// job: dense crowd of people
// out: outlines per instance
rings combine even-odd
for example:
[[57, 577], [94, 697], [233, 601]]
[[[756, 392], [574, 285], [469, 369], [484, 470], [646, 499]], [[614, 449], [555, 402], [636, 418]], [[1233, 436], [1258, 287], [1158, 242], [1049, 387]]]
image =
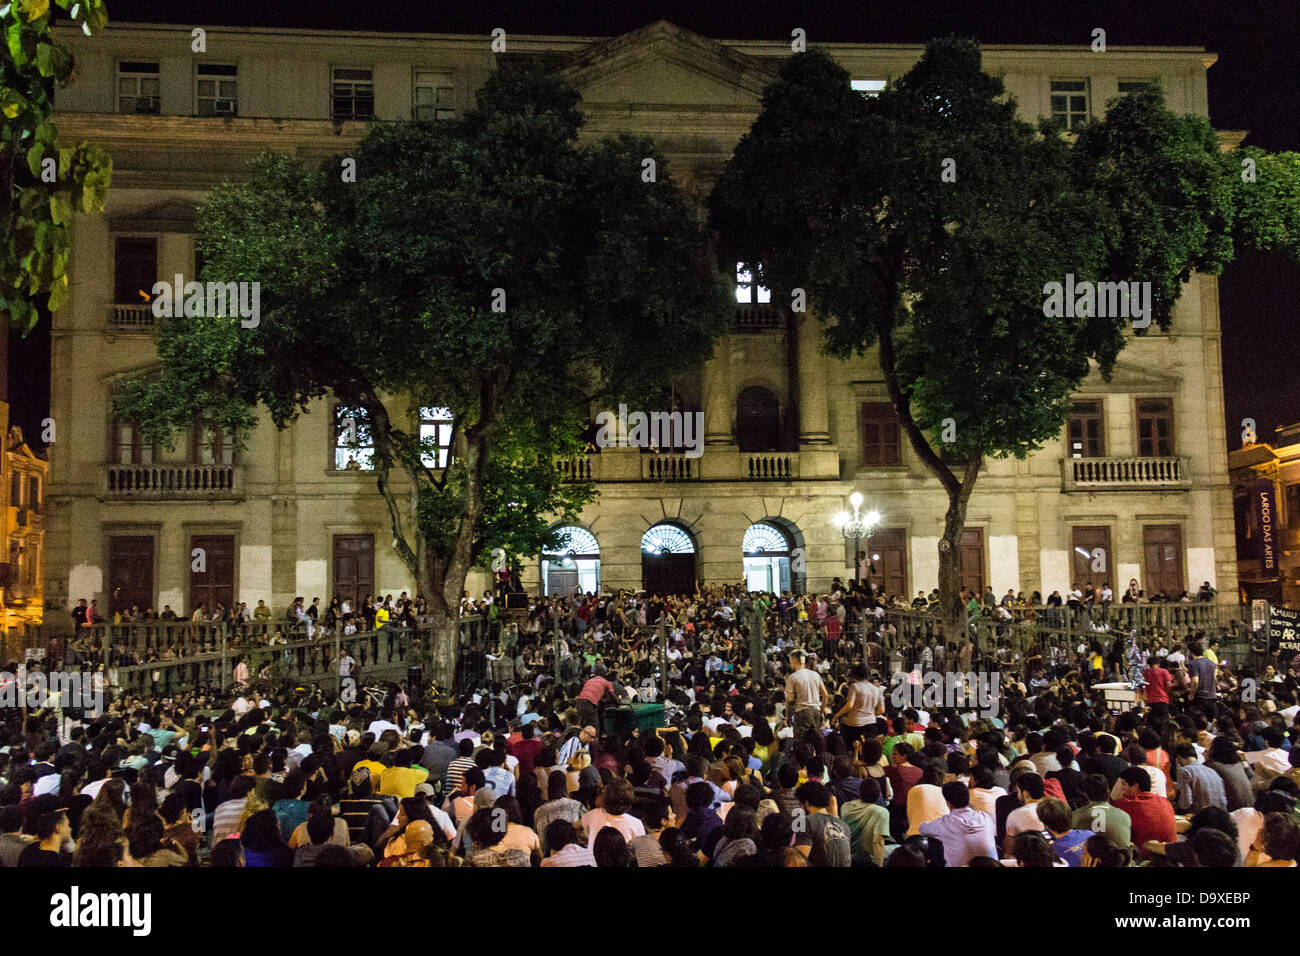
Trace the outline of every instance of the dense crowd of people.
[[[95, 714], [51, 706], [4, 714], [0, 752], [0, 866], [841, 866], [1296, 866], [1300, 840], [1300, 659], [1220, 660], [1218, 633], [1122, 633], [1099, 620], [1074, 646], [1051, 640], [981, 642], [973, 632], [905, 646], [874, 589], [837, 583], [824, 593], [795, 597], [718, 586], [675, 598], [628, 593], [531, 599], [530, 610], [481, 616], [463, 652], [462, 684], [452, 694], [417, 677], [357, 697], [330, 687], [260, 686], [246, 673], [228, 689], [120, 697]], [[367, 612], [295, 603], [290, 612], [331, 628]], [[925, 671], [959, 675], [933, 700], [913, 685]], [[1136, 705], [1121, 704], [1095, 685], [1111, 682], [1136, 689]], [[990, 702], [975, 694], [977, 678], [996, 690]], [[419, 615], [420, 600], [402, 596], [403, 610]], [[338, 676], [351, 677], [355, 663], [346, 653]]]

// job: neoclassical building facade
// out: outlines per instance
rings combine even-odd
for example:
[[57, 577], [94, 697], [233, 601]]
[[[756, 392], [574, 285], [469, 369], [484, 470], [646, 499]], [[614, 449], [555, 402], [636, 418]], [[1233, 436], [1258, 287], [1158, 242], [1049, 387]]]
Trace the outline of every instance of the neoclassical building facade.
[[[196, 274], [195, 209], [215, 182], [239, 176], [252, 154], [270, 148], [310, 158], [345, 153], [371, 120], [446, 119], [466, 111], [500, 55], [562, 53], [564, 71], [580, 92], [588, 136], [623, 130], [655, 137], [673, 175], [699, 206], [758, 110], [760, 94], [790, 50], [789, 42], [713, 40], [661, 21], [615, 38], [508, 36], [503, 54], [484, 36], [207, 28], [204, 53], [194, 53], [190, 26], [115, 24], [92, 40], [66, 33], [80, 63], [77, 83], [59, 95], [57, 123], [64, 138], [100, 142], [114, 155], [114, 180], [105, 215], [76, 218], [71, 302], [54, 317], [52, 402], [59, 440], [52, 446], [45, 561], [48, 607], [97, 596], [103, 609], [137, 604], [188, 612], [199, 602], [258, 601], [279, 609], [293, 598], [418, 590], [393, 549], [386, 512], [342, 411], [324, 401], [283, 432], [264, 422], [240, 451], [224, 436], [196, 431], [168, 449], [146, 445], [127, 422], [113, 421], [110, 398], [118, 380], [155, 362], [152, 314], [139, 294], [157, 280]], [[816, 318], [784, 308], [738, 275], [734, 323], [704, 366], [671, 382], [677, 409], [704, 414], [703, 455], [609, 447], [563, 465], [575, 479], [592, 479], [600, 492], [557, 554], [528, 557], [524, 582], [532, 589], [673, 587], [693, 579], [780, 588], [819, 587], [851, 574], [852, 549], [831, 520], [856, 490], [881, 520], [862, 547], [877, 578], [901, 595], [935, 587], [945, 496], [900, 436], [873, 358], [843, 361], [824, 356]], [[1080, 388], [1062, 436], [1025, 461], [990, 462], [971, 500], [962, 553], [968, 587], [1050, 592], [1080, 581], [1141, 582], [1149, 591], [1195, 589], [1205, 579], [1230, 596], [1237, 591], [1232, 502], [1227, 476], [1216, 279], [1197, 275], [1186, 285], [1171, 332], [1134, 339], [1108, 383], [1093, 375]], [[1052, 115], [1068, 128], [1138, 85], [1160, 83], [1173, 110], [1208, 116], [1205, 75], [1216, 57], [1198, 48], [1110, 48], [1104, 55], [1079, 47], [985, 46], [985, 70], [1001, 75], [1025, 118]], [[911, 68], [921, 45], [826, 44], [868, 96]], [[450, 430], [442, 409], [408, 409], [435, 440]], [[193, 570], [195, 548], [206, 554], [203, 571]]]

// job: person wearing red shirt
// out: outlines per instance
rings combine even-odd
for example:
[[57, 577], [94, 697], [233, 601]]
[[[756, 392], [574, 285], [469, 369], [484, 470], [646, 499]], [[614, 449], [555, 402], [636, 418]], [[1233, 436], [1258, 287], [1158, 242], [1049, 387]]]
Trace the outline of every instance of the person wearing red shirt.
[[579, 695], [577, 703], [579, 715], [579, 724], [598, 726], [598, 707], [606, 695], [612, 696], [616, 694], [615, 688], [604, 676], [605, 671], [603, 667], [597, 667], [594, 675], [586, 681]]
[[1157, 658], [1154, 663], [1143, 671], [1143, 677], [1146, 682], [1144, 690], [1145, 699], [1150, 708], [1152, 717], [1167, 718], [1169, 711], [1169, 688], [1173, 675], [1163, 666], [1164, 658]]
[[912, 787], [922, 782], [924, 771], [919, 767], [909, 762], [909, 758], [915, 751], [913, 747], [905, 742], [900, 741], [894, 745], [891, 754], [890, 765], [886, 767], [884, 772], [891, 786], [893, 796], [889, 808], [891, 833], [900, 841], [908, 830], [907, 808], [907, 796]]
[[825, 626], [826, 633], [823, 644], [826, 660], [834, 660], [836, 656], [836, 649], [841, 636], [841, 623], [838, 616], [832, 613], [827, 615]]
[[1139, 848], [1142, 858], [1146, 858], [1149, 853], [1147, 846], [1148, 842], [1172, 843], [1177, 840], [1175, 813], [1172, 803], [1163, 796], [1151, 792], [1151, 777], [1142, 767], [1130, 767], [1121, 774], [1119, 779], [1123, 786], [1123, 796], [1111, 801], [1114, 806], [1128, 814], [1131, 819], [1131, 839]]
[[507, 752], [519, 761], [518, 770], [520, 776], [533, 772], [535, 759], [543, 748], [542, 742], [534, 738], [535, 728], [532, 722], [524, 725], [521, 731], [521, 739], [517, 741], [511, 739], [507, 744]]

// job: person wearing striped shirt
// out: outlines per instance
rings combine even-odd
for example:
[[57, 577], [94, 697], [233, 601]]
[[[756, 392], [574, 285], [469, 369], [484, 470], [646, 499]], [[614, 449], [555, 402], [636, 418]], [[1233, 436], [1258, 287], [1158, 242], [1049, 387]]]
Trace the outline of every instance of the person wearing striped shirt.
[[466, 770], [477, 766], [473, 757], [474, 745], [472, 738], [463, 738], [458, 745], [458, 756], [448, 763], [444, 785], [444, 792], [452, 792], [460, 789]]
[[570, 759], [580, 752], [590, 752], [590, 747], [597, 737], [597, 731], [594, 726], [588, 725], [582, 728], [578, 734], [568, 739], [561, 747], [557, 756], [557, 766], [567, 766]]

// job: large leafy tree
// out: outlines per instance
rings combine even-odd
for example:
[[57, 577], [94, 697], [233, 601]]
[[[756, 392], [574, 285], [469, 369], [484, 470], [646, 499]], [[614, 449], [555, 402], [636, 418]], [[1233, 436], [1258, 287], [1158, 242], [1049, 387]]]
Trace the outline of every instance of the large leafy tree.
[[[74, 147], [60, 142], [52, 117], [55, 88], [68, 83], [74, 72], [73, 57], [66, 47], [55, 40], [51, 30], [54, 15], [49, 0], [0, 0], [0, 26], [5, 46], [0, 52], [0, 196], [5, 204], [0, 213], [0, 318], [25, 334], [36, 325], [42, 306], [54, 312], [66, 302], [70, 287], [66, 269], [70, 250], [70, 229], [74, 212], [95, 213], [102, 211], [111, 176], [111, 160], [103, 150], [84, 142]], [[104, 29], [107, 16], [103, 0], [55, 0], [88, 35]]]
[[[706, 359], [727, 315], [725, 290], [702, 231], [651, 141], [621, 135], [579, 144], [578, 95], [562, 78], [536, 65], [498, 69], [480, 92], [478, 106], [456, 122], [377, 124], [355, 150], [356, 182], [346, 182], [341, 158], [313, 171], [280, 154], [260, 157], [246, 182], [216, 188], [199, 215], [207, 280], [261, 282], [261, 317], [255, 329], [225, 317], [187, 317], [166, 321], [159, 330], [159, 369], [120, 390], [117, 410], [155, 435], [173, 435], [195, 418], [247, 432], [260, 405], [281, 428], [327, 393], [360, 412], [399, 553], [434, 605], [437, 639], [435, 664], [446, 672], [453, 660], [452, 627], [466, 572], [497, 547], [532, 555], [547, 542], [548, 514], [570, 515], [591, 496], [590, 486], [563, 484], [554, 457], [577, 451], [594, 401], [652, 394], [672, 372]], [[450, 407], [455, 433], [450, 467], [432, 469], [404, 411], [422, 406]], [[646, 158], [656, 160], [656, 177], [643, 176]], [[404, 475], [411, 494], [396, 490], [395, 474]]]
[[849, 75], [820, 50], [793, 56], [764, 95], [760, 115], [738, 146], [711, 199], [713, 224], [736, 257], [756, 264], [764, 284], [777, 290], [806, 289], [810, 308], [826, 321], [828, 351], [843, 356], [875, 352], [900, 428], [949, 498], [939, 550], [939, 583], [944, 611], [953, 620], [960, 616], [960, 539], [968, 502], [986, 459], [1025, 456], [1062, 432], [1071, 393], [1095, 367], [1107, 378], [1130, 333], [1130, 320], [1117, 312], [1107, 317], [1046, 317], [1044, 287], [1065, 281], [1151, 282], [1151, 320], [1167, 329], [1182, 284], [1196, 270], [1215, 273], [1233, 256], [1234, 240], [1296, 253], [1300, 246], [1297, 156], [1254, 153], [1255, 174], [1248, 177], [1238, 156], [1224, 156], [1208, 121], [1167, 112], [1158, 89], [1114, 101], [1105, 118], [1073, 134], [1019, 120], [1000, 80], [984, 73], [974, 40], [933, 40], [916, 66], [881, 96], [868, 99], [850, 90]]

